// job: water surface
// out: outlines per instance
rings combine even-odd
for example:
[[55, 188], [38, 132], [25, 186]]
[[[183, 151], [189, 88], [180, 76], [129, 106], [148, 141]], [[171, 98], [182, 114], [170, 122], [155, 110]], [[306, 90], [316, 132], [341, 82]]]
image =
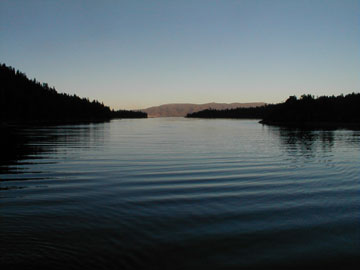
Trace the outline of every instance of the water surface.
[[15, 138], [22, 139], [9, 142], [12, 153], [1, 159], [0, 174], [0, 265], [8, 267], [20, 266], [77, 269], [222, 269], [325, 266], [341, 265], [349, 267], [358, 262], [360, 242], [359, 182], [360, 132], [348, 130], [325, 131], [287, 129], [260, 125], [254, 120], [215, 120], [172, 118], [117, 120], [105, 123], [44, 127], [17, 128]]

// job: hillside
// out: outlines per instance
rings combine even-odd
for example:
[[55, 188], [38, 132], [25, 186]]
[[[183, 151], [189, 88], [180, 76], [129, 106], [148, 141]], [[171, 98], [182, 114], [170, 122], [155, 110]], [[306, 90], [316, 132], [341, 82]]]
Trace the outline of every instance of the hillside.
[[266, 105], [252, 108], [243, 108], [219, 110], [215, 109], [208, 109], [193, 113], [189, 113], [186, 117], [193, 118], [253, 118], [262, 119], [261, 123], [267, 124], [302, 127], [343, 127], [360, 128], [360, 117], [358, 111], [360, 104], [360, 93], [353, 93], [348, 95], [332, 96], [321, 96], [316, 98], [310, 95], [303, 95], [299, 98], [292, 96], [282, 103]]
[[303, 95], [299, 98], [292, 96], [288, 98], [285, 102], [270, 106], [263, 116], [262, 123], [269, 124], [295, 126], [324, 127], [360, 127], [360, 116], [359, 112], [360, 100], [360, 93], [351, 93], [353, 94], [334, 96], [321, 96], [316, 98], [311, 95]]
[[134, 118], [147, 117], [146, 113], [129, 111], [113, 111], [107, 106], [95, 100], [91, 101], [87, 98], [81, 98], [75, 95], [70, 95], [63, 93], [58, 93], [54, 87], [49, 87], [48, 84], [39, 82], [35, 79], [31, 80], [23, 73], [1, 63], [0, 68], [0, 122], [62, 122], [85, 121], [93, 121], [104, 120], [112, 118]]
[[225, 109], [242, 108], [255, 107], [265, 105], [265, 103], [261, 102], [256, 102], [252, 103], [229, 103], [231, 104], [223, 103], [217, 103], [195, 104], [184, 103], [174, 104], [167, 104], [156, 106], [140, 110], [147, 113], [149, 117], [183, 117], [190, 113], [192, 113], [208, 109], [224, 110]]

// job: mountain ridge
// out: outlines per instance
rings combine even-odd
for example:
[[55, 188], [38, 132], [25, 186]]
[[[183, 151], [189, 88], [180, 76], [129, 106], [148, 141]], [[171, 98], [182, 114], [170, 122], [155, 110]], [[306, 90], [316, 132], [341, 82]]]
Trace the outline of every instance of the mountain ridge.
[[183, 117], [190, 113], [191, 113], [207, 109], [215, 109], [219, 110], [226, 109], [241, 108], [256, 107], [265, 105], [265, 102], [253, 102], [241, 103], [237, 102], [229, 103], [223, 103], [212, 102], [208, 103], [201, 104], [189, 103], [177, 103], [161, 104], [163, 105], [149, 107], [144, 109], [140, 109], [140, 111], [148, 113], [148, 117]]

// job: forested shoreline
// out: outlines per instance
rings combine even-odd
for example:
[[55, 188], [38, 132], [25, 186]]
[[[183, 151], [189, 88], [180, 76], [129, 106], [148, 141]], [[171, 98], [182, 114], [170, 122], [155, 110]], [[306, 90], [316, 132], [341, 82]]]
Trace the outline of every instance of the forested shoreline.
[[334, 96], [321, 96], [316, 98], [311, 95], [302, 95], [299, 99], [295, 96], [290, 96], [285, 102], [276, 104], [268, 104], [263, 106], [250, 108], [241, 108], [225, 110], [219, 110], [209, 109], [189, 114], [185, 117], [192, 118], [233, 118], [238, 119], [242, 118], [255, 119], [261, 119], [260, 123], [267, 124], [303, 127], [349, 127], [360, 128], [360, 116], [359, 112], [360, 102], [360, 93], [351, 93], [353, 94]]
[[116, 111], [112, 110], [107, 106], [95, 100], [91, 101], [87, 98], [81, 98], [76, 95], [71, 95], [64, 93], [58, 93], [54, 87], [49, 87], [47, 83], [40, 83], [35, 79], [31, 80], [23, 73], [11, 67], [1, 63], [0, 68], [0, 81], [1, 85], [0, 92], [0, 122], [5, 123], [61, 123], [84, 122], [109, 120], [113, 118], [146, 118], [147, 114], [143, 112], [137, 111], [120, 110]]

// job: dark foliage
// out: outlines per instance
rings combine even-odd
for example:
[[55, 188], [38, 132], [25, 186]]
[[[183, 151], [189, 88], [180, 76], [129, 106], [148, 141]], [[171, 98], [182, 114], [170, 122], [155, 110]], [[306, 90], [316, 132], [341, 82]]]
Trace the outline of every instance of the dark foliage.
[[286, 102], [275, 105], [264, 115], [263, 120], [265, 122], [294, 122], [298, 123], [315, 122], [359, 123], [360, 123], [360, 116], [359, 112], [360, 102], [360, 94], [351, 93], [353, 94], [344, 95], [336, 96], [323, 96], [316, 98], [310, 95], [302, 95], [299, 99], [295, 96], [289, 97]]
[[114, 118], [147, 118], [147, 114], [146, 112], [138, 111], [119, 110], [118, 110], [116, 111], [112, 111], [111, 115], [113, 119]]
[[53, 87], [49, 87], [48, 84], [28, 79], [25, 74], [1, 63], [0, 68], [0, 121], [14, 121], [29, 122], [38, 121], [42, 122], [75, 121], [103, 120], [113, 118], [132, 118], [147, 117], [146, 113], [127, 111], [113, 111], [107, 106], [97, 101], [91, 101], [87, 98], [81, 98], [76, 95], [70, 95], [63, 93], [58, 93]]
[[244, 108], [226, 109], [224, 110], [208, 109], [188, 114], [187, 115], [186, 117], [193, 118], [248, 118], [259, 119], [263, 117], [265, 113], [265, 112], [268, 108], [268, 104], [264, 106], [256, 107]]
[[186, 115], [188, 117], [211, 118], [255, 118], [262, 119], [262, 123], [291, 124], [299, 125], [304, 124], [319, 123], [328, 124], [326, 123], [349, 124], [360, 125], [360, 116], [359, 112], [360, 104], [360, 94], [353, 93], [345, 96], [344, 95], [336, 96], [323, 96], [316, 98], [310, 95], [303, 95], [299, 99], [295, 96], [291, 96], [283, 103], [268, 105], [252, 108], [241, 108], [225, 110], [206, 110]]

